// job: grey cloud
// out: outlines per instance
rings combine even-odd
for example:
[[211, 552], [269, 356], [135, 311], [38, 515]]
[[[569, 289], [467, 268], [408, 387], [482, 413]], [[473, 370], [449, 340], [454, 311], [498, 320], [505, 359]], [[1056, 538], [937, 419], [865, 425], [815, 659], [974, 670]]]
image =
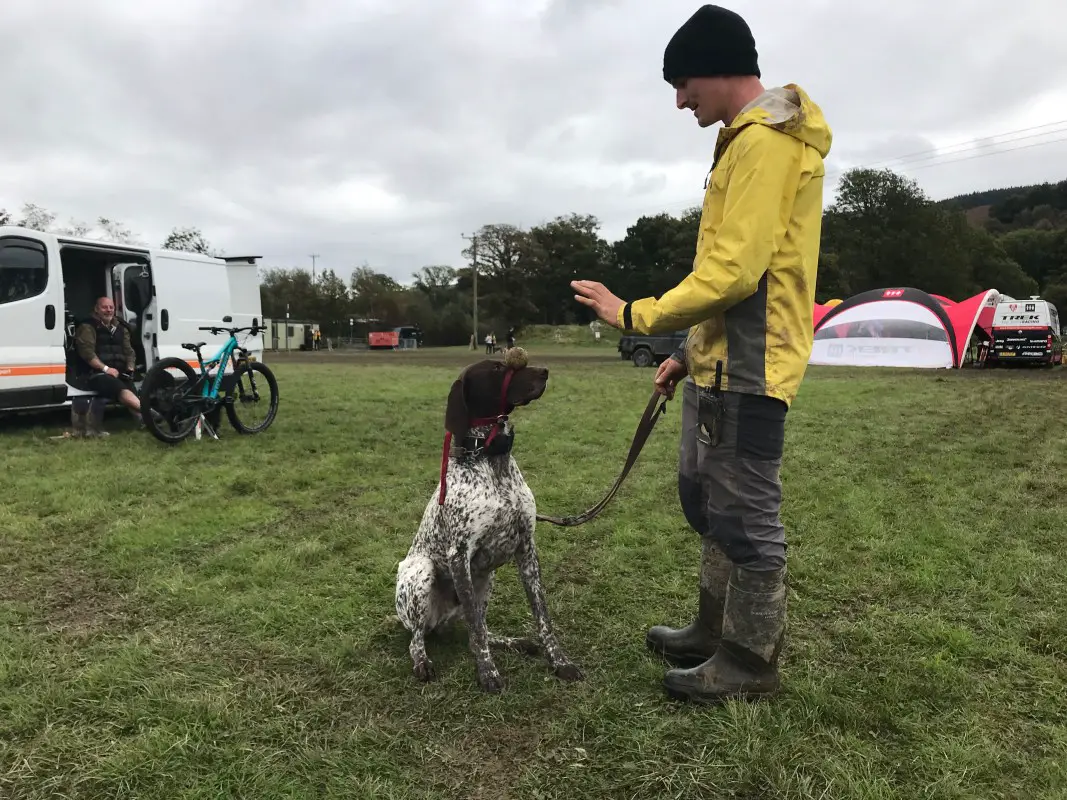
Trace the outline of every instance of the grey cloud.
[[[637, 0], [556, 0], [526, 5], [469, 0], [446, 3], [152, 2], [71, 3], [61, 0], [7, 1], [0, 12], [5, 37], [0, 66], [9, 77], [0, 111], [1, 208], [37, 201], [66, 218], [117, 217], [155, 244], [175, 225], [199, 225], [213, 242], [231, 252], [262, 252], [271, 266], [310, 265], [307, 253], [322, 253], [319, 265], [345, 274], [364, 261], [403, 280], [424, 264], [461, 263], [462, 234], [490, 221], [529, 225], [572, 211], [598, 214], [608, 237], [621, 236], [638, 215], [699, 205], [715, 137], [673, 107], [673, 93], [660, 76], [663, 45], [699, 3]], [[1067, 75], [1051, 21], [1059, 13], [1054, 3], [943, 2], [939, 19], [927, 1], [886, 6], [831, 0], [806, 4], [749, 1], [733, 4], [754, 27], [767, 84], [797, 81], [823, 106], [836, 135], [828, 169], [879, 162], [932, 147], [933, 141], [982, 135], [1054, 119], [1034, 116], [1037, 95], [1057, 91]], [[917, 170], [914, 175], [932, 195], [1064, 176], [1049, 171], [1061, 144]]]

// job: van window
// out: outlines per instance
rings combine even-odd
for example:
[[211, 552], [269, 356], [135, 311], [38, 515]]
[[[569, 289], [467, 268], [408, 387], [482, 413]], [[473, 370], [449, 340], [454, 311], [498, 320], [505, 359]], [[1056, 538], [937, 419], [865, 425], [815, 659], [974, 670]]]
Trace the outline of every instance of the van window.
[[48, 283], [48, 260], [44, 245], [32, 240], [11, 237], [0, 240], [0, 304], [15, 302], [40, 295], [46, 290]]
[[1054, 333], [1059, 334], [1060, 332], [1060, 326], [1058, 312], [1055, 306], [1050, 303], [1047, 303], [1048, 312], [1049, 314], [1051, 327], [1053, 328]]
[[146, 274], [143, 278], [140, 271], [133, 269], [126, 269], [124, 276], [124, 285], [123, 289], [125, 309], [139, 317], [151, 302], [151, 280]]

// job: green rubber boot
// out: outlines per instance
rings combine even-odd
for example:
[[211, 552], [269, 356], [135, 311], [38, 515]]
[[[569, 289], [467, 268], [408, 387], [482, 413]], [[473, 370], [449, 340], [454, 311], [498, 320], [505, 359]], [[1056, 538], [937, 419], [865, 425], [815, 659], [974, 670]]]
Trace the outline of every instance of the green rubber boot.
[[698, 613], [688, 626], [676, 629], [661, 625], [654, 626], [646, 633], [646, 645], [652, 651], [662, 656], [671, 664], [681, 667], [696, 666], [711, 658], [719, 644], [722, 635], [724, 606], [728, 582], [732, 565], [726, 555], [706, 536], [702, 541], [702, 557], [698, 609]]
[[71, 409], [71, 425], [72, 427], [71, 438], [85, 438], [87, 430], [87, 413], [78, 411], [73, 403]]
[[717, 704], [729, 699], [753, 700], [776, 695], [780, 688], [778, 662], [786, 627], [787, 588], [785, 584], [786, 567], [770, 572], [756, 572], [735, 567], [730, 579], [724, 613], [721, 643], [712, 657], [700, 665], [689, 669], [672, 669], [667, 672], [664, 681], [665, 690], [672, 698], [700, 703]]

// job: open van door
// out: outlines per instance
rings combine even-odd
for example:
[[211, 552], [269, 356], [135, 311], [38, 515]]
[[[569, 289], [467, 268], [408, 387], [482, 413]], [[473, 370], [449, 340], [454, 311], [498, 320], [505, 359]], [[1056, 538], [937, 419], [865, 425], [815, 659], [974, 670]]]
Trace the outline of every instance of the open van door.
[[156, 331], [154, 317], [152, 276], [148, 266], [141, 264], [117, 264], [112, 268], [111, 285], [112, 298], [116, 305], [116, 313], [126, 324], [130, 332], [131, 342], [136, 353], [136, 372], [143, 373], [156, 361], [153, 347], [153, 337]]
[[33, 237], [32, 232], [13, 229], [10, 234], [0, 230], [0, 410], [63, 404], [67, 400], [64, 304], [62, 273], [55, 250], [50, 251], [44, 240]]

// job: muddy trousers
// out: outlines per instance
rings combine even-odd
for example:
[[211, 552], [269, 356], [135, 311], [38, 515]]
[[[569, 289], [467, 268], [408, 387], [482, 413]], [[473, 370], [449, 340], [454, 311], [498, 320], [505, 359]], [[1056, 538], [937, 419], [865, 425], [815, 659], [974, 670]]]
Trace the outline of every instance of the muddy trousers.
[[776, 398], [732, 392], [711, 393], [686, 380], [682, 392], [682, 422], [678, 482], [680, 502], [688, 523], [699, 535], [724, 553], [733, 565], [757, 572], [776, 571], [786, 566], [786, 533], [779, 516], [782, 495], [780, 472], [787, 406]]
[[673, 698], [716, 704], [730, 698], [758, 698], [776, 694], [779, 688], [778, 663], [786, 626], [786, 541], [779, 515], [781, 492], [779, 474], [784, 438], [785, 404], [772, 398], [731, 392], [710, 393], [687, 381], [682, 388], [683, 424], [678, 482], [681, 504], [689, 524], [702, 538], [699, 604], [696, 618], [686, 628], [653, 627], [646, 635], [647, 646], [677, 666], [664, 675], [664, 687]]

